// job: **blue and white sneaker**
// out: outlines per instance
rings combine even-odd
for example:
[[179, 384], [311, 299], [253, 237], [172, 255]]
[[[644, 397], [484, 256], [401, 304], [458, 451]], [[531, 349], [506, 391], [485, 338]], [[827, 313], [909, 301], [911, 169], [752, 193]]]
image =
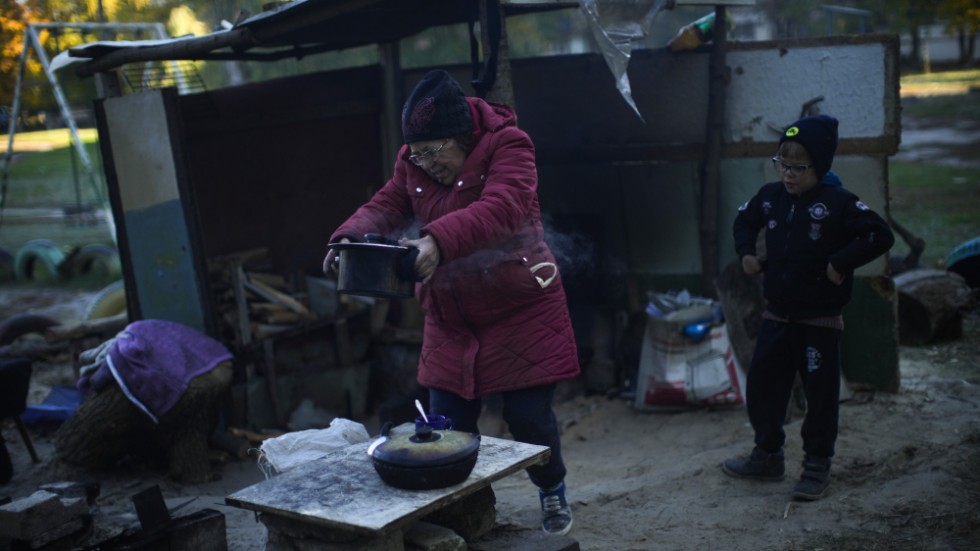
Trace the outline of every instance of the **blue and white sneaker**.
[[565, 485], [563, 481], [556, 487], [549, 490], [545, 490], [539, 489], [539, 497], [541, 502], [542, 514], [542, 529], [545, 533], [557, 535], [566, 535], [570, 530], [573, 523], [573, 519], [571, 510], [565, 495]]

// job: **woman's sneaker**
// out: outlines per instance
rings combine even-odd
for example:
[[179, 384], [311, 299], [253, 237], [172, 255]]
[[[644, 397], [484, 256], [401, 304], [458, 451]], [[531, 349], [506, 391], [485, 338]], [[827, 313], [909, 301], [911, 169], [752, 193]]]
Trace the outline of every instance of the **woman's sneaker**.
[[565, 485], [563, 481], [556, 487], [550, 490], [545, 490], [539, 489], [539, 496], [541, 504], [542, 514], [542, 530], [548, 534], [561, 535], [565, 535], [570, 531], [573, 521], [572, 513], [565, 496]]
[[770, 453], [756, 446], [748, 457], [735, 458], [726, 460], [722, 465], [722, 470], [727, 474], [734, 477], [755, 479], [769, 481], [778, 481], [783, 479], [785, 474], [784, 455], [782, 450]]

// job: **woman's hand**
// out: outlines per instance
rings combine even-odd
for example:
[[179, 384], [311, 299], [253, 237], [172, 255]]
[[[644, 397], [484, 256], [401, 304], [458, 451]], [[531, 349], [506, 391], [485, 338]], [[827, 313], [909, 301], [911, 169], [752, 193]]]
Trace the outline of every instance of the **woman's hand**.
[[[323, 262], [322, 270], [325, 275], [328, 275], [332, 272], [336, 272], [338, 267], [338, 252], [336, 249], [330, 248]], [[349, 238], [342, 238], [338, 243], [350, 243]]]
[[828, 262], [826, 272], [827, 278], [833, 283], [838, 286], [842, 284], [845, 279], [845, 275], [838, 273], [830, 262]]
[[762, 266], [756, 255], [744, 255], [741, 260], [743, 271], [747, 274], [759, 274], [762, 270]]
[[415, 262], [415, 270], [423, 284], [427, 283], [431, 278], [439, 264], [441, 260], [441, 255], [436, 242], [432, 237], [427, 235], [417, 240], [410, 240], [405, 238], [399, 239], [399, 245], [404, 246], [414, 246], [420, 250]]

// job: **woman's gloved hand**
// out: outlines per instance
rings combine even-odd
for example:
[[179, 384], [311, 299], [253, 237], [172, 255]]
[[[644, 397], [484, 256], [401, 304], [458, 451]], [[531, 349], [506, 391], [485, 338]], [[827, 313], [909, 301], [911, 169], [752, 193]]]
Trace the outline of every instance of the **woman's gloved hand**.
[[[325, 275], [328, 275], [332, 272], [336, 273], [338, 268], [338, 252], [336, 249], [330, 248], [323, 262], [322, 270]], [[350, 243], [349, 238], [342, 238], [338, 243]]]

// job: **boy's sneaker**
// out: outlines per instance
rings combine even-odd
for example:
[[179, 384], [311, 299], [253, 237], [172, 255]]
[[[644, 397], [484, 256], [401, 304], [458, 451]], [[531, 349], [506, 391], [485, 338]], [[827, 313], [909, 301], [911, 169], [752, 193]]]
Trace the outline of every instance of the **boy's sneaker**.
[[830, 484], [830, 459], [806, 456], [803, 462], [803, 470], [800, 481], [795, 485], [792, 496], [798, 499], [810, 501], [816, 500], [822, 497]]
[[563, 481], [556, 487], [550, 490], [545, 490], [539, 489], [539, 495], [542, 511], [542, 529], [545, 533], [557, 535], [565, 535], [570, 531], [573, 521], [572, 513], [565, 496], [565, 485]]
[[735, 458], [726, 460], [722, 465], [722, 470], [728, 475], [739, 478], [746, 478], [770, 481], [778, 481], [783, 479], [785, 471], [783, 450], [771, 453], [765, 451], [756, 446], [748, 457]]

